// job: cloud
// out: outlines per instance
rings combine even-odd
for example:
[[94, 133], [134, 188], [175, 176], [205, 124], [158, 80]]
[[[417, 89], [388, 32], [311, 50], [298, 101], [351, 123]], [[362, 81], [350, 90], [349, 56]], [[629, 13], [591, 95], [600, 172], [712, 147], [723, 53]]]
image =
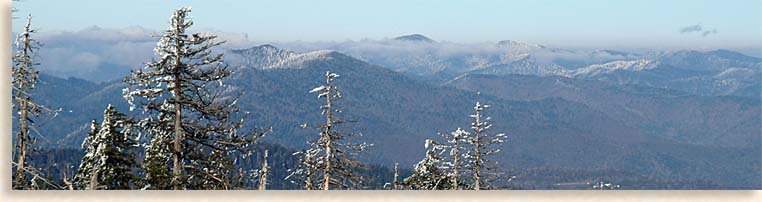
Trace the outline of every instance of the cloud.
[[614, 51], [605, 51], [569, 50], [550, 47], [539, 47], [534, 44], [523, 43], [507, 46], [493, 42], [469, 43], [440, 42], [436, 43], [413, 43], [388, 39], [373, 40], [365, 39], [360, 41], [320, 42], [284, 42], [272, 44], [278, 47], [297, 52], [305, 52], [319, 50], [335, 50], [372, 64], [380, 65], [397, 71], [417, 73], [426, 73], [426, 71], [446, 69], [454, 71], [466, 71], [470, 68], [480, 68], [495, 65], [507, 64], [524, 58], [530, 55], [536, 63], [544, 65], [562, 64], [576, 67], [595, 63], [608, 62], [614, 60], [626, 60], [633, 59], [640, 56], [633, 54], [614, 54]]
[[697, 25], [692, 25], [684, 27], [680, 29], [680, 33], [686, 34], [685, 33], [697, 32], [701, 32], [703, 29], [701, 25], [699, 24], [695, 24]]
[[705, 29], [699, 24], [694, 24], [696, 25], [692, 25], [681, 28], [679, 31], [682, 34], [696, 33], [700, 33], [702, 37], [705, 37], [709, 35], [715, 34], [719, 33], [718, 32], [716, 28], [709, 29]]
[[702, 31], [702, 36], [705, 37], [711, 34], [716, 34], [718, 33], [716, 29], [711, 29], [713, 30], [707, 30], [703, 32]]
[[[444, 41], [436, 43], [414, 43], [389, 39], [366, 39], [358, 41], [333, 41], [311, 42], [296, 41], [288, 42], [275, 42], [275, 46], [298, 52], [304, 52], [316, 50], [336, 50], [370, 63], [384, 66], [401, 71], [421, 69], [458, 69], [498, 64], [506, 64], [523, 58], [531, 54], [537, 62], [547, 64], [561, 62], [569, 64], [584, 65], [593, 62], [604, 62], [612, 60], [630, 59], [631, 57], [603, 52], [572, 51], [520, 43], [516, 45], [506, 46], [493, 42], [473, 43], [457, 43]], [[153, 37], [162, 32], [138, 27], [130, 27], [118, 29], [102, 28], [95, 26], [76, 31], [42, 32], [37, 37], [43, 45], [39, 52], [40, 71], [61, 77], [74, 77], [97, 81], [117, 79], [131, 70], [143, 67], [146, 62], [156, 58], [153, 50], [158, 39]], [[213, 51], [220, 52], [231, 49], [246, 48], [262, 43], [251, 42], [248, 35], [205, 30], [192, 32], [209, 33], [218, 36], [218, 40], [227, 42]], [[226, 55], [226, 61], [232, 65], [237, 61], [234, 55]]]
[[[162, 32], [137, 26], [121, 28], [103, 28], [96, 26], [92, 26], [76, 31], [55, 31], [41, 32], [35, 37], [43, 44], [38, 53], [37, 58], [40, 63], [38, 68], [41, 72], [62, 77], [74, 77], [97, 81], [116, 79], [126, 72], [143, 67], [145, 63], [156, 57], [153, 50], [158, 40], [155, 36]], [[219, 41], [228, 41], [218, 49], [238, 48], [247, 46], [251, 44], [246, 34], [227, 33], [219, 31], [197, 30], [190, 31], [217, 35]]]

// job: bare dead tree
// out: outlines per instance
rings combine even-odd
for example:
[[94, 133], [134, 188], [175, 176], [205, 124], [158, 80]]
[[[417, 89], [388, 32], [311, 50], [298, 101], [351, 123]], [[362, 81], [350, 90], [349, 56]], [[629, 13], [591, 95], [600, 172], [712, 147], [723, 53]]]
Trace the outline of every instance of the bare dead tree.
[[492, 124], [488, 122], [492, 119], [483, 115], [484, 111], [490, 107], [490, 105], [482, 104], [479, 99], [479, 94], [477, 91], [477, 99], [474, 108], [474, 114], [470, 116], [475, 119], [471, 127], [474, 130], [468, 138], [472, 150], [468, 152], [465, 156], [468, 161], [470, 170], [473, 174], [473, 186], [474, 190], [478, 190], [482, 189], [484, 181], [484, 172], [492, 171], [497, 168], [497, 162], [494, 161], [488, 158], [501, 150], [493, 147], [504, 142], [505, 134], [501, 133], [494, 134], [490, 130]]
[[450, 161], [446, 163], [450, 166], [451, 170], [449, 174], [451, 175], [452, 183], [452, 187], [456, 190], [460, 190], [461, 188], [460, 184], [463, 183], [460, 180], [462, 174], [460, 169], [464, 167], [464, 162], [461, 158], [462, 154], [460, 152], [465, 149], [463, 145], [468, 144], [467, 139], [470, 133], [460, 128], [455, 129], [457, 130], [448, 134], [446, 133], [440, 135], [444, 137], [448, 144], [450, 151], [449, 153]]
[[[30, 188], [27, 178], [34, 168], [30, 168], [30, 161], [29, 156], [30, 152], [34, 150], [33, 146], [36, 138], [32, 136], [31, 132], [36, 131], [36, 119], [44, 112], [51, 115], [54, 118], [59, 110], [52, 110], [35, 102], [33, 98], [33, 91], [38, 81], [38, 70], [34, 67], [40, 64], [35, 62], [36, 52], [41, 44], [31, 37], [36, 31], [30, 27], [32, 18], [29, 14], [25, 25], [24, 31], [17, 36], [15, 45], [16, 45], [17, 52], [12, 59], [13, 63], [12, 74], [12, 107], [15, 112], [17, 120], [16, 144], [14, 155], [16, 169], [13, 179], [13, 189], [26, 189]], [[35, 179], [42, 179], [45, 177], [35, 174]], [[38, 131], [36, 135], [41, 135]]]
[[395, 163], [394, 166], [394, 177], [392, 187], [393, 185], [393, 190], [399, 190], [399, 183], [398, 179], [399, 175], [398, 170], [398, 163]]
[[317, 177], [313, 174], [321, 169], [315, 160], [317, 155], [320, 153], [318, 148], [312, 148], [305, 150], [296, 152], [291, 155], [298, 157], [298, 162], [295, 168], [288, 168], [289, 175], [284, 178], [284, 180], [287, 180], [292, 183], [297, 184], [303, 185], [305, 190], [312, 190], [317, 188], [313, 182], [313, 178]]
[[259, 184], [258, 189], [261, 190], [266, 190], [266, 188], [268, 180], [268, 175], [270, 171], [270, 168], [268, 164], [268, 150], [265, 150], [264, 154], [263, 159], [262, 165], [259, 171], [259, 175], [258, 180], [259, 178]]
[[339, 118], [336, 114], [342, 112], [335, 105], [335, 101], [342, 97], [341, 93], [332, 82], [340, 75], [328, 71], [325, 75], [325, 84], [311, 90], [310, 93], [318, 93], [318, 98], [325, 98], [325, 104], [320, 107], [325, 118], [325, 123], [316, 127], [320, 130], [320, 138], [316, 141], [312, 141], [308, 143], [314, 150], [323, 153], [315, 157], [315, 161], [322, 169], [322, 180], [320, 183], [322, 190], [328, 190], [332, 187], [343, 189], [350, 189], [358, 187], [362, 182], [362, 177], [352, 172], [361, 165], [355, 158], [358, 153], [363, 151], [372, 144], [364, 143], [354, 143], [350, 142], [349, 137], [358, 136], [362, 134], [346, 133], [336, 129], [337, 125], [355, 122], [356, 121]]

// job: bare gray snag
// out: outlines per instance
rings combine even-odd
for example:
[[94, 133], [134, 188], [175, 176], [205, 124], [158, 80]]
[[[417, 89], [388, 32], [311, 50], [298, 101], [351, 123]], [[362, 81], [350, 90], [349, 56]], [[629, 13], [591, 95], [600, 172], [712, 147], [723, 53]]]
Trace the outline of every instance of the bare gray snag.
[[462, 182], [460, 181], [461, 173], [459, 169], [464, 167], [464, 163], [461, 159], [462, 153], [461, 155], [460, 151], [464, 150], [464, 144], [468, 144], [467, 138], [471, 134], [457, 127], [456, 131], [452, 132], [448, 134], [442, 134], [449, 144], [450, 150], [450, 162], [447, 162], [451, 168], [451, 172], [450, 173], [452, 181], [452, 185], [453, 189], [458, 190], [462, 189], [460, 185]]
[[394, 173], [393, 186], [393, 190], [399, 190], [399, 184], [398, 179], [399, 175], [398, 170], [398, 163], [395, 163], [394, 166]]
[[298, 156], [299, 161], [295, 168], [288, 168], [289, 175], [283, 180], [288, 180], [292, 183], [297, 184], [303, 183], [304, 189], [307, 190], [311, 190], [315, 189], [314, 185], [312, 181], [315, 172], [320, 169], [315, 161], [315, 158], [318, 153], [319, 149], [312, 148], [306, 150], [293, 153], [294, 156]]
[[258, 189], [261, 190], [266, 190], [267, 182], [268, 175], [270, 171], [270, 168], [268, 164], [268, 150], [265, 150], [263, 158], [262, 166], [260, 170], [259, 171], [259, 184]]
[[473, 131], [468, 138], [468, 142], [470, 143], [472, 150], [468, 152], [465, 156], [468, 161], [470, 170], [473, 174], [474, 185], [473, 186], [474, 190], [481, 190], [485, 181], [484, 176], [485, 172], [490, 172], [497, 169], [497, 162], [494, 161], [488, 158], [501, 150], [495, 148], [497, 145], [503, 143], [505, 134], [501, 133], [495, 134], [488, 130], [493, 126], [489, 122], [492, 118], [483, 116], [484, 111], [490, 107], [490, 105], [482, 104], [479, 99], [480, 92], [477, 92], [477, 99], [474, 108], [474, 114], [470, 116], [475, 119], [471, 127]]
[[325, 124], [317, 126], [320, 131], [320, 136], [318, 140], [307, 142], [313, 148], [309, 150], [321, 155], [312, 156], [316, 159], [306, 159], [316, 164], [306, 168], [311, 175], [314, 175], [312, 168], [318, 167], [322, 169], [322, 180], [319, 187], [324, 190], [328, 190], [334, 187], [342, 189], [352, 189], [361, 186], [362, 181], [362, 177], [353, 173], [353, 170], [360, 166], [359, 162], [355, 160], [355, 156], [360, 152], [364, 151], [371, 144], [363, 143], [357, 144], [349, 142], [349, 137], [362, 135], [360, 134], [347, 133], [336, 130], [335, 125], [356, 122], [351, 120], [347, 120], [337, 117], [336, 114], [342, 112], [334, 106], [334, 101], [341, 98], [341, 92], [335, 86], [332, 81], [340, 75], [330, 72], [325, 72], [325, 84], [311, 90], [310, 93], [318, 93], [318, 98], [325, 98], [325, 104], [320, 107], [326, 120]]
[[[54, 111], [36, 103], [33, 99], [31, 91], [34, 89], [38, 78], [38, 72], [34, 66], [40, 65], [33, 60], [35, 53], [40, 44], [30, 36], [36, 31], [31, 28], [31, 15], [29, 15], [26, 22], [23, 32], [17, 36], [16, 41], [17, 54], [12, 58], [13, 62], [12, 75], [13, 95], [13, 108], [16, 112], [17, 116], [18, 130], [16, 134], [15, 159], [15, 163], [16, 168], [12, 186], [15, 189], [28, 189], [33, 187], [28, 182], [27, 176], [32, 175], [37, 179], [42, 179], [42, 175], [31, 173], [37, 170], [29, 167], [29, 161], [28, 156], [35, 142], [30, 132], [35, 126], [34, 118], [39, 117], [43, 111], [48, 112], [54, 112]], [[34, 183], [38, 180], [32, 180]]]

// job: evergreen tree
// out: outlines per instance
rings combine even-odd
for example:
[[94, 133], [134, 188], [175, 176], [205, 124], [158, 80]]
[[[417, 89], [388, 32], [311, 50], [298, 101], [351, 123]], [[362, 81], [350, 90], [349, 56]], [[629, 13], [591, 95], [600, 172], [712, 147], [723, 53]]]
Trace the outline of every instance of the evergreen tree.
[[98, 157], [95, 156], [95, 150], [97, 150], [97, 146], [93, 143], [97, 141], [100, 129], [100, 127], [96, 120], [92, 120], [90, 126], [90, 130], [84, 140], [81, 146], [86, 152], [83, 156], [76, 174], [75, 174], [73, 183], [76, 188], [81, 189], [93, 189], [94, 185], [90, 184], [94, 179], [95, 166], [97, 165]]
[[420, 161], [414, 165], [413, 174], [402, 181], [401, 185], [407, 189], [420, 190], [446, 190], [454, 188], [451, 183], [453, 181], [445, 159], [442, 155], [446, 151], [446, 146], [430, 139], [426, 139], [425, 148], [427, 149], [425, 157]]
[[328, 71], [325, 75], [325, 84], [311, 90], [310, 93], [318, 93], [318, 98], [325, 98], [325, 104], [320, 107], [326, 120], [325, 124], [317, 126], [320, 131], [318, 140], [307, 143], [314, 149], [310, 151], [320, 152], [314, 159], [315, 164], [322, 169], [322, 179], [319, 183], [322, 190], [328, 190], [332, 188], [349, 189], [360, 187], [363, 177], [352, 173], [357, 168], [361, 165], [355, 158], [358, 153], [364, 151], [371, 144], [363, 143], [356, 144], [350, 142], [348, 138], [362, 134], [347, 133], [337, 130], [337, 126], [341, 124], [356, 122], [349, 120], [345, 120], [336, 115], [342, 111], [335, 106], [335, 102], [342, 97], [340, 92], [332, 82], [340, 75]]
[[88, 190], [101, 189], [113, 190], [122, 189], [133, 189], [138, 178], [133, 173], [137, 165], [136, 158], [133, 150], [137, 148], [137, 134], [135, 134], [133, 129], [135, 122], [124, 114], [117, 111], [111, 104], [104, 111], [103, 123], [98, 127], [94, 119], [91, 124], [91, 131], [83, 142], [83, 147], [87, 145], [85, 154], [81, 162], [77, 175], [75, 175], [75, 184], [81, 189], [90, 189]]
[[[180, 8], [171, 15], [169, 29], [161, 36], [155, 51], [159, 59], [148, 63], [142, 70], [133, 71], [124, 81], [131, 86], [123, 90], [124, 97], [134, 107], [139, 105], [148, 117], [141, 120], [140, 124], [152, 137], [144, 162], [144, 171], [148, 180], [146, 189], [167, 189], [169, 183], [173, 189], [233, 189], [242, 184], [237, 170], [233, 166], [232, 156], [236, 154], [249, 155], [250, 145], [266, 132], [241, 133], [237, 131], [242, 127], [243, 120], [236, 105], [239, 95], [231, 95], [232, 87], [223, 84], [223, 80], [230, 75], [230, 71], [224, 63], [222, 54], [213, 54], [211, 48], [219, 45], [223, 42], [215, 42], [216, 36], [196, 33], [191, 34], [186, 32], [193, 24], [189, 16], [191, 8]], [[171, 168], [171, 182], [166, 182], [168, 176], [166, 169]], [[171, 164], [167, 162], [170, 158]]]
[[479, 190], [484, 188], [483, 184], [488, 180], [484, 175], [491, 174], [497, 174], [493, 172], [497, 167], [497, 162], [488, 158], [501, 150], [494, 147], [504, 142], [505, 133], [493, 133], [489, 130], [492, 126], [489, 122], [492, 118], [484, 116], [483, 112], [491, 106], [483, 104], [479, 101], [478, 95], [481, 94], [477, 92], [477, 100], [474, 109], [475, 113], [470, 117], [474, 118], [472, 125], [473, 132], [467, 138], [471, 150], [465, 156], [469, 169], [473, 175], [473, 190]]
[[168, 108], [170, 104], [162, 104], [157, 117], [150, 116], [139, 123], [146, 130], [148, 134], [152, 134], [150, 141], [145, 147], [145, 156], [141, 166], [144, 177], [143, 183], [144, 189], [171, 189], [172, 185], [171, 182], [172, 178], [171, 167], [167, 166], [171, 163], [172, 153], [170, 148], [171, 142], [172, 121], [170, 115], [166, 112], [170, 111]]

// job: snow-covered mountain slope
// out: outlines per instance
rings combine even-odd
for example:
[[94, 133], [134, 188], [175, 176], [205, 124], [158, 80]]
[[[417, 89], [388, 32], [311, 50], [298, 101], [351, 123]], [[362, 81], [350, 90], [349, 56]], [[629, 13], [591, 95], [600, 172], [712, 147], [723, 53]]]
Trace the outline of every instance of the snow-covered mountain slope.
[[561, 66], [554, 63], [544, 63], [538, 62], [536, 58], [530, 55], [526, 55], [526, 56], [518, 60], [507, 63], [501, 64], [492, 65], [485, 68], [478, 69], [468, 72], [471, 73], [490, 74], [497, 75], [506, 75], [510, 74], [529, 75], [543, 76], [560, 75], [564, 75], [568, 71]]
[[[436, 86], [337, 52], [326, 51], [286, 54], [277, 48], [269, 50], [268, 58], [249, 58], [249, 61], [267, 61], [258, 66], [241, 66], [225, 83], [244, 91], [238, 103], [241, 110], [251, 113], [246, 120], [245, 127], [272, 127], [275, 131], [261, 140], [296, 148], [303, 147], [306, 140], [314, 138], [318, 131], [300, 128], [300, 124], [321, 122], [320, 107], [321, 101], [307, 91], [321, 84], [323, 76], [329, 70], [342, 76], [334, 83], [342, 90], [343, 98], [339, 101], [343, 117], [359, 121], [343, 129], [364, 134], [356, 140], [375, 144], [368, 152], [360, 155], [364, 162], [388, 164], [398, 162], [402, 165], [411, 165], [421, 158], [424, 139], [438, 137], [435, 133], [450, 131], [458, 127], [467, 126], [476, 94], [469, 89], [461, 90], [446, 86]], [[723, 182], [743, 182], [745, 186], [756, 186], [758, 174], [748, 162], [758, 165], [759, 157], [750, 154], [759, 154], [755, 148], [731, 148], [697, 145], [666, 140], [635, 125], [631, 125], [588, 105], [559, 98], [549, 98], [520, 101], [484, 94], [481, 100], [494, 106], [489, 112], [494, 124], [493, 131], [507, 132], [509, 139], [495, 160], [517, 167], [532, 167], [553, 166], [573, 168], [606, 167], [651, 175], [686, 178], [712, 176], [733, 171], [734, 178], [711, 178]], [[66, 131], [78, 131], [108, 104], [114, 104], [120, 109], [127, 108], [120, 89], [107, 86], [119, 86], [121, 82], [81, 85], [100, 89], [83, 89], [74, 97], [55, 87], [81, 86], [70, 84], [72, 80], [50, 79], [48, 85], [39, 87], [40, 95], [54, 95], [69, 96], [64, 99], [56, 97], [40, 99], [62, 104], [68, 108], [78, 109], [77, 113], [64, 113], [40, 130], [45, 134], [51, 134], [50, 139], [60, 139], [67, 134], [79, 134], [70, 137], [84, 137], [84, 133], [71, 133]], [[554, 85], [561, 89], [585, 88], [567, 80], [552, 80], [550, 85], [535, 86], [531, 84], [516, 91], [549, 92], [531, 89]], [[752, 120], [739, 127], [733, 127], [732, 131], [745, 132], [760, 122]], [[704, 113], [697, 108], [716, 106], [691, 101], [696, 104], [689, 108], [694, 115]], [[650, 111], [632, 107], [633, 113], [650, 113]], [[491, 84], [491, 80], [479, 80], [476, 84]], [[68, 142], [74, 147], [80, 140]], [[511, 88], [498, 82], [498, 87]], [[497, 81], [518, 81], [517, 78]], [[646, 108], [655, 111], [665, 110], [658, 108]], [[744, 109], [752, 110], [757, 104]], [[650, 106], [648, 102], [637, 106]], [[613, 95], [617, 91], [605, 91]]]
[[708, 52], [690, 51], [679, 51], [660, 54], [651, 58], [617, 61], [601, 64], [595, 64], [572, 71], [564, 76], [568, 77], [611, 81], [620, 84], [635, 84], [647, 86], [680, 90], [699, 95], [730, 95], [739, 90], [753, 88], [762, 81], [762, 59], [748, 56], [727, 50], [706, 51]]
[[425, 36], [418, 34], [413, 34], [386, 40], [349, 41], [328, 46], [315, 46], [311, 48], [297, 48], [301, 53], [284, 50], [265, 45], [233, 51], [232, 61], [240, 61], [241, 66], [261, 69], [284, 68], [295, 68], [308, 61], [326, 60], [342, 52], [341, 56], [348, 56], [423, 80], [442, 83], [451, 80], [458, 76], [471, 73], [501, 75], [512, 74], [542, 76], [562, 76], [574, 78], [611, 81], [620, 84], [634, 84], [646, 86], [679, 90], [699, 95], [729, 95], [742, 89], [748, 89], [762, 81], [762, 59], [727, 50], [701, 51], [676, 51], [641, 54], [622, 51], [604, 49], [585, 51], [550, 47], [543, 45], [507, 40], [494, 43], [470, 44], [462, 44], [447, 42], [436, 42]]
[[268, 69], [295, 68], [301, 68], [308, 65], [305, 63], [313, 63], [319, 61], [325, 61], [333, 59], [335, 57], [348, 57], [333, 50], [320, 50], [303, 53], [296, 53], [288, 50], [280, 49], [268, 44], [245, 49], [233, 50], [231, 52], [232, 57], [231, 62], [243, 68]]
[[277, 65], [281, 63], [285, 60], [293, 57], [299, 55], [293, 52], [280, 49], [268, 44], [267, 44], [244, 49], [232, 50], [232, 54], [228, 56], [228, 59], [236, 62], [241, 65], [246, 67], [261, 68], [265, 68]]
[[[325, 49], [335, 50], [357, 59], [417, 78], [428, 81], [442, 83], [453, 79], [458, 76], [471, 73], [501, 75], [515, 74], [541, 76], [560, 76], [596, 80], [604, 80], [622, 84], [636, 84], [646, 86], [679, 90], [699, 95], [729, 95], [741, 89], [746, 89], [761, 82], [762, 59], [727, 50], [701, 51], [686, 50], [682, 51], [636, 53], [624, 51], [605, 49], [591, 50], [569, 49], [516, 41], [506, 40], [498, 42], [463, 44], [444, 41], [428, 43], [419, 42], [433, 40], [420, 34], [417, 34], [382, 40], [349, 41], [337, 43], [311, 44], [290, 44], [286, 46], [305, 53]], [[289, 56], [288, 63], [299, 63], [298, 56]], [[281, 67], [290, 65], [276, 64], [267, 67]]]
[[692, 70], [695, 71], [705, 71], [714, 72], [723, 71], [729, 68], [737, 67], [758, 69], [762, 68], [762, 59], [744, 55], [736, 52], [720, 49], [718, 50], [704, 52], [688, 50], [671, 52], [665, 53], [659, 56], [658, 60], [663, 63], [674, 67]]
[[[381, 40], [370, 40], [307, 44], [303, 43], [286, 43], [278, 45], [299, 52], [306, 52], [324, 49], [335, 50], [364, 61], [417, 77], [425, 77], [447, 75], [459, 75], [472, 71], [481, 71], [486, 68], [494, 67], [517, 66], [511, 69], [523, 69], [515, 73], [539, 75], [548, 75], [547, 68], [555, 69], [559, 68], [572, 69], [583, 66], [616, 60], [635, 59], [633, 55], [625, 52], [605, 51], [589, 51], [573, 50], [546, 46], [539, 44], [507, 40], [495, 42], [471, 43], [467, 44], [442, 41], [437, 42], [430, 38], [420, 34], [414, 34]], [[501, 73], [515, 71], [495, 71]]]
[[591, 77], [602, 74], [608, 74], [617, 71], [633, 71], [631, 72], [648, 70], [656, 68], [660, 63], [657, 61], [646, 59], [637, 59], [639, 60], [623, 61], [616, 61], [603, 64], [598, 64], [592, 65], [572, 71], [569, 71], [565, 76], [574, 77]]

